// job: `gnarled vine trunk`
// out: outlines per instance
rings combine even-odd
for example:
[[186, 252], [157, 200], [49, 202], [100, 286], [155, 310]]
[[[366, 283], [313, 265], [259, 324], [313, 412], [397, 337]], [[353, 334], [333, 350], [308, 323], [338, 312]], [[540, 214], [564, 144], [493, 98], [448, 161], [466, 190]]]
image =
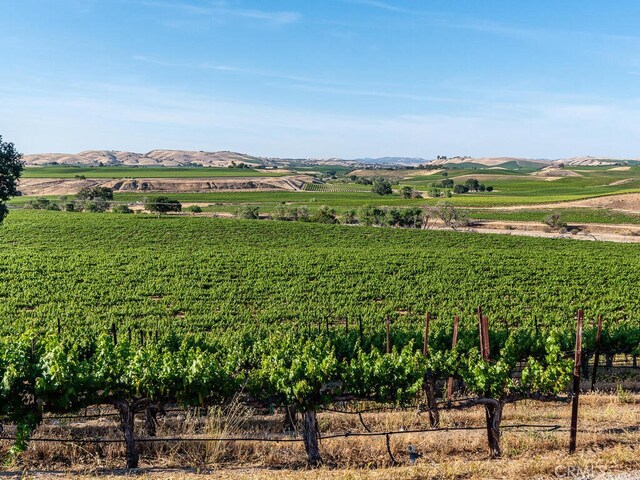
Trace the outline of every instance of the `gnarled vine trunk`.
[[286, 432], [298, 432], [298, 407], [296, 404], [292, 404], [285, 407], [284, 430]]
[[120, 416], [120, 422], [124, 437], [126, 449], [126, 462], [127, 468], [131, 469], [138, 468], [139, 462], [139, 457], [134, 432], [135, 418], [135, 414], [144, 411], [149, 406], [150, 402], [148, 399], [139, 399], [130, 402], [121, 398], [117, 398], [113, 400], [113, 404]]
[[318, 440], [319, 434], [316, 413], [314, 410], [306, 410], [303, 416], [303, 438], [309, 466], [317, 466], [321, 465], [322, 461], [319, 450]]
[[137, 449], [134, 433], [135, 411], [127, 401], [123, 400], [117, 400], [113, 403], [120, 415], [121, 428], [124, 434], [126, 450], [126, 464], [129, 469], [138, 468], [139, 462], [139, 456]]
[[606, 368], [610, 371], [613, 365], [614, 355], [610, 353], [606, 353], [605, 356]]
[[146, 435], [150, 437], [155, 437], [157, 433], [157, 416], [159, 409], [157, 405], [152, 404], [147, 407], [145, 411], [145, 427]]
[[428, 375], [425, 381], [425, 392], [427, 401], [427, 405], [429, 409], [430, 424], [432, 428], [438, 428], [440, 424], [440, 419], [439, 410], [437, 410], [437, 405], [435, 397], [435, 382], [434, 378], [430, 375]]
[[490, 458], [494, 459], [501, 457], [500, 440], [500, 425], [502, 417], [503, 403], [498, 400], [493, 400], [489, 402], [485, 402], [485, 408], [488, 442]]

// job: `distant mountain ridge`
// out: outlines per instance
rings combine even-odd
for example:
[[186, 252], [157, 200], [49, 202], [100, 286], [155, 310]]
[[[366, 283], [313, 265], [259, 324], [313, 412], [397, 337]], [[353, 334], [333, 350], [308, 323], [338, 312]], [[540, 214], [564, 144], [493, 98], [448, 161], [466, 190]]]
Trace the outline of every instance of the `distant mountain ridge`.
[[25, 155], [24, 160], [27, 166], [63, 165], [74, 166], [148, 166], [181, 167], [201, 166], [208, 167], [227, 167], [243, 163], [249, 166], [306, 164], [317, 165], [342, 165], [351, 166], [366, 165], [397, 168], [404, 166], [413, 166], [428, 164], [439, 166], [448, 166], [460, 168], [543, 168], [550, 165], [583, 166], [611, 166], [637, 163], [639, 159], [620, 159], [601, 157], [576, 157], [552, 160], [546, 159], [532, 159], [512, 157], [439, 157], [435, 159], [428, 159], [417, 157], [392, 157], [345, 159], [336, 158], [314, 159], [271, 158], [255, 156], [231, 151], [219, 151], [215, 152], [176, 150], [158, 150], [141, 153], [112, 150], [88, 150], [76, 154], [58, 153], [49, 153]]
[[25, 155], [23, 159], [27, 166], [62, 165], [77, 166], [160, 166], [169, 167], [192, 166], [226, 167], [241, 163], [253, 166], [257, 166], [265, 163], [264, 159], [240, 153], [227, 151], [210, 152], [177, 150], [155, 150], [145, 153], [140, 153], [110, 150], [90, 150], [74, 154], [52, 153]]
[[433, 160], [417, 157], [389, 157], [371, 158], [367, 157], [365, 158], [359, 158], [352, 160], [359, 163], [372, 164], [387, 164], [410, 165], [430, 163]]

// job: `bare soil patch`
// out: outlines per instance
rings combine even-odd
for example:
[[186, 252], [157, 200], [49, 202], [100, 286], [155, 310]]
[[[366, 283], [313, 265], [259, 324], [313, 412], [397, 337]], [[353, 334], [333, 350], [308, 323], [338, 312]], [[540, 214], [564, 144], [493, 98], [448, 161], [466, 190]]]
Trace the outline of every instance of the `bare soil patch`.
[[523, 205], [519, 205], [491, 208], [494, 210], [503, 210], [507, 211], [520, 210], [530, 210], [562, 208], [598, 208], [614, 210], [630, 213], [640, 213], [640, 193], [629, 193], [627, 194], [621, 194], [596, 197], [580, 200], [541, 204]]
[[544, 168], [541, 170], [531, 173], [530, 175], [548, 178], [553, 178], [576, 177], [581, 177], [582, 175], [576, 172], [571, 170], [567, 170], [557, 167], [553, 166], [549, 166]]
[[629, 178], [627, 179], [622, 179], [608, 184], [608, 186], [613, 186], [625, 184], [631, 182], [635, 180], [634, 178]]

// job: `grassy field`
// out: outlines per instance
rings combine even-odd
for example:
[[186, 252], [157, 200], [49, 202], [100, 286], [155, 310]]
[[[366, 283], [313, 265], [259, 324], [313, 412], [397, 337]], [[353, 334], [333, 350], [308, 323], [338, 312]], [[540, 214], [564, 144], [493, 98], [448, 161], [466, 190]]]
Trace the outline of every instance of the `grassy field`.
[[49, 166], [45, 167], [27, 167], [23, 174], [23, 178], [74, 178], [82, 176], [89, 178], [185, 178], [234, 177], [276, 177], [292, 174], [289, 172], [281, 172], [270, 170], [260, 170], [240, 168], [185, 167], [126, 167], [122, 166], [110, 167], [82, 167], [60, 166]]
[[[384, 438], [340, 438], [321, 441], [326, 465], [319, 469], [305, 469], [304, 450], [301, 444], [247, 442], [239, 443], [228, 442], [206, 446], [195, 443], [176, 443], [168, 447], [160, 443], [148, 443], [141, 446], [143, 466], [141, 472], [126, 472], [127, 479], [201, 479], [205, 473], [207, 478], [249, 480], [267, 479], [372, 480], [414, 480], [419, 479], [456, 480], [578, 478], [594, 478], [595, 474], [640, 470], [640, 458], [635, 454], [640, 435], [636, 427], [640, 413], [640, 396], [627, 393], [623, 395], [607, 394], [584, 395], [581, 400], [581, 416], [578, 453], [572, 456], [567, 453], [570, 406], [565, 403], [544, 403], [526, 402], [505, 407], [505, 424], [558, 425], [560, 429], [553, 431], [534, 429], [505, 429], [503, 436], [504, 457], [499, 460], [486, 460], [485, 432], [480, 428], [475, 431], [454, 431], [391, 436], [390, 449], [400, 466], [392, 467]], [[79, 480], [91, 478], [85, 471], [95, 468], [96, 458], [100, 459], [100, 477], [107, 479], [122, 479], [121, 464], [124, 453], [121, 445], [115, 444], [102, 447], [90, 444], [80, 448], [69, 443], [33, 443], [23, 457], [22, 466], [25, 470], [15, 472], [15, 477], [50, 478], [36, 471], [41, 468], [65, 471]], [[363, 414], [363, 420], [372, 431], [424, 429], [429, 420], [413, 411]], [[215, 424], [204, 417], [190, 416], [180, 421], [174, 413], [160, 419], [159, 436], [180, 436], [214, 435], [219, 433]], [[357, 416], [327, 412], [318, 414], [323, 435], [348, 431], [358, 433], [365, 431]], [[96, 435], [118, 438], [118, 425], [113, 416], [97, 422], [88, 420], [64, 425], [79, 436]], [[442, 413], [442, 426], [483, 427], [483, 410]], [[262, 415], [239, 422], [247, 432], [255, 428], [277, 432], [281, 429], [282, 415]], [[59, 425], [44, 424], [36, 434], [51, 437], [61, 434]], [[408, 445], [413, 445], [422, 456], [413, 467], [409, 464]], [[573, 477], [568, 474], [579, 469], [583, 477]], [[228, 434], [239, 434], [235, 426]], [[8, 466], [6, 474], [18, 469]], [[57, 471], [51, 478], [61, 478]]]

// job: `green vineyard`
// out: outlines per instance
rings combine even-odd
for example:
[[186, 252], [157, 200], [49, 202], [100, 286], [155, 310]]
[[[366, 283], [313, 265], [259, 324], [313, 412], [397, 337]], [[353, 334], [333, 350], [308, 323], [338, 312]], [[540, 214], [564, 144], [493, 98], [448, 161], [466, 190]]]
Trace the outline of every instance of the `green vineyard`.
[[[304, 439], [310, 464], [320, 463], [315, 427], [315, 410], [342, 398], [404, 405], [425, 400], [430, 410], [435, 404], [433, 382], [451, 377], [459, 380], [465, 393], [487, 408], [487, 420], [493, 422], [494, 436], [489, 438], [492, 456], [500, 456], [499, 429], [502, 403], [529, 398], [549, 398], [566, 393], [572, 365], [576, 308], [586, 310], [583, 347], [587, 361], [595, 349], [595, 317], [602, 314], [605, 320], [600, 351], [606, 355], [640, 355], [640, 301], [635, 287], [640, 279], [640, 258], [634, 245], [577, 242], [516, 237], [279, 222], [105, 214], [76, 215], [57, 212], [13, 211], [0, 232], [0, 310], [3, 338], [0, 348], [1, 403], [3, 416], [17, 424], [14, 450], [19, 453], [44, 414], [76, 411], [91, 405], [112, 404], [119, 412], [127, 446], [127, 466], [137, 466], [133, 422], [135, 414], [157, 404], [204, 406], [228, 401], [242, 392], [248, 402], [297, 406], [305, 415]], [[482, 306], [488, 318], [479, 349], [477, 306]], [[452, 346], [454, 316], [460, 317], [456, 346]], [[425, 314], [431, 317], [425, 333]]]

